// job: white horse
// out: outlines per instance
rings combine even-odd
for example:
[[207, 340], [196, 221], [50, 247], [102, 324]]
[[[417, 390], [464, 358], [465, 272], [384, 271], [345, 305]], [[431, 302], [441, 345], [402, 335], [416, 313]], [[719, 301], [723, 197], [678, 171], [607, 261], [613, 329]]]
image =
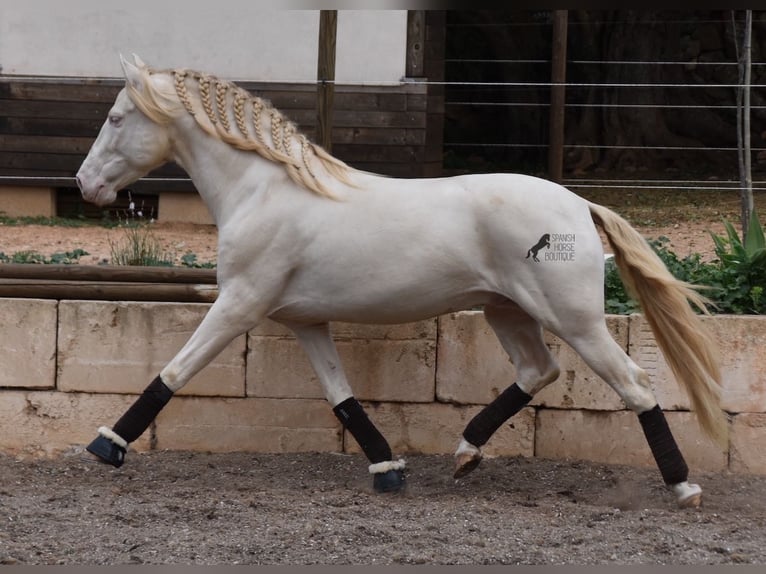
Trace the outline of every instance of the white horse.
[[688, 470], [644, 373], [612, 339], [605, 324], [603, 290], [604, 254], [595, 223], [605, 231], [626, 284], [638, 300], [676, 377], [687, 391], [704, 430], [718, 441], [726, 441], [727, 421], [719, 405], [719, 376], [715, 347], [689, 303], [703, 310], [706, 302], [692, 286], [675, 280], [636, 230], [616, 214], [546, 180], [518, 174], [483, 174], [434, 179], [395, 179], [355, 170], [309, 141], [271, 104], [226, 81], [190, 70], [154, 70], [135, 57], [135, 64], [120, 58], [126, 81], [76, 178], [85, 200], [104, 206], [114, 200], [118, 190], [170, 160], [187, 170], [219, 229], [218, 298], [189, 340], [112, 428], [103, 427], [87, 449], [102, 461], [120, 467], [129, 444], [143, 433], [171, 397], [235, 338], [267, 318], [289, 326], [306, 352], [332, 408], [368, 458], [376, 491], [398, 491], [404, 483], [403, 460], [395, 460], [387, 443], [352, 394], [330, 333], [329, 322], [403, 323], [479, 306], [516, 368], [519, 379], [469, 422], [456, 450], [456, 479], [479, 465], [481, 447], [502, 424], [559, 375], [559, 368], [543, 341], [543, 328], [564, 339], [637, 415], [665, 483], [672, 489], [680, 506], [698, 506], [702, 489], [688, 482]]

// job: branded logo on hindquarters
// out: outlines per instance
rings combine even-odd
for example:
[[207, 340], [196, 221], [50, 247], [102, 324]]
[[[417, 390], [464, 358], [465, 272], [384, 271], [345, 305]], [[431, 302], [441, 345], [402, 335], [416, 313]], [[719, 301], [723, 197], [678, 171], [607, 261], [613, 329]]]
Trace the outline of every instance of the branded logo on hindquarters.
[[558, 262], [570, 262], [575, 260], [575, 234], [571, 233], [545, 233], [540, 238], [528, 251], [525, 258], [530, 258], [535, 262], [547, 261]]

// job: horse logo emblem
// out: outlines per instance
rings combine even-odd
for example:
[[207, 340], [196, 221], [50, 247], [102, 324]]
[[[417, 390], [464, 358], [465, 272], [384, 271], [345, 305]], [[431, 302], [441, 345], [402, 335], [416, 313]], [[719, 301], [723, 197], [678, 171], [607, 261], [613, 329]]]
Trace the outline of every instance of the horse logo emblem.
[[533, 261], [540, 262], [537, 256], [538, 252], [544, 247], [550, 249], [550, 234], [546, 233], [540, 238], [536, 244], [529, 249], [527, 253], [526, 258], [532, 257]]

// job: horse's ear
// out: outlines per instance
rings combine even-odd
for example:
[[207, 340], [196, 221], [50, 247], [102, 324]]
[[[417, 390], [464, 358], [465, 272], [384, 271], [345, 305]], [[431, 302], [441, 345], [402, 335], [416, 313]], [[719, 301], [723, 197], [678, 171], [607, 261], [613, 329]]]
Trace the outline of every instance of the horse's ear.
[[143, 61], [137, 54], [133, 53], [133, 57], [135, 65], [140, 68], [146, 68], [147, 66]]
[[143, 79], [139, 67], [128, 61], [120, 53], [120, 60], [124, 75], [127, 83], [130, 83], [136, 90], [141, 91], [143, 84]]

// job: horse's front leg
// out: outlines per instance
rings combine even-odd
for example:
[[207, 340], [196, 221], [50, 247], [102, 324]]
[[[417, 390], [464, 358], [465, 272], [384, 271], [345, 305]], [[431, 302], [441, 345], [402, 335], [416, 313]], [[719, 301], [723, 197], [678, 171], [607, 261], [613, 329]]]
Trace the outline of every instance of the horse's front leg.
[[189, 340], [170, 362], [165, 366], [134, 403], [111, 428], [103, 426], [98, 430], [98, 435], [86, 449], [100, 461], [118, 467], [123, 464], [128, 445], [140, 437], [175, 393], [224, 349], [233, 339], [252, 328], [263, 318], [266, 309], [263, 303], [256, 302], [253, 291], [242, 288], [230, 288], [221, 293]]
[[373, 486], [376, 492], [398, 492], [404, 485], [404, 460], [393, 460], [391, 448], [386, 440], [366, 414], [362, 406], [354, 396], [348, 383], [334, 342], [331, 336], [328, 323], [315, 325], [302, 325], [288, 324], [295, 334], [300, 344], [306, 353], [321, 384], [326, 397], [337, 417], [358, 443], [370, 462], [369, 471], [373, 476]]

